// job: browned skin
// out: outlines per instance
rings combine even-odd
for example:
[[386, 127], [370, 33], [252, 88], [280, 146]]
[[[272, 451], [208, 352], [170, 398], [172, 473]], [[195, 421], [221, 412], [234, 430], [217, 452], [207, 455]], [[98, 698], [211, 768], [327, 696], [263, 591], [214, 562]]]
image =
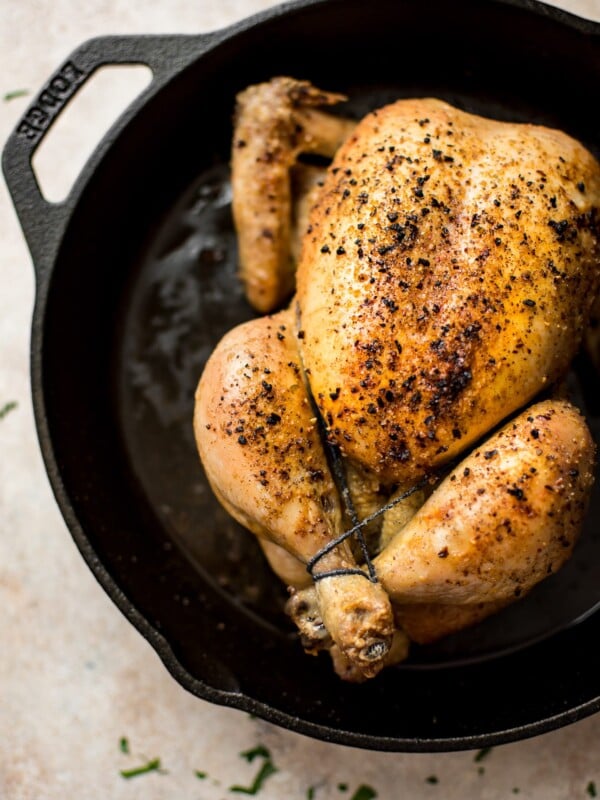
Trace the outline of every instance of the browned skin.
[[445, 636], [476, 624], [510, 604], [511, 600], [486, 603], [476, 603], [465, 605], [444, 605], [435, 603], [399, 606], [395, 608], [395, 616], [397, 624], [406, 634], [410, 640], [420, 644], [430, 644]]
[[600, 205], [600, 167], [587, 150], [565, 134], [541, 127], [501, 123], [466, 114], [438, 100], [402, 100], [367, 116], [337, 154], [312, 213], [297, 276], [302, 330], [302, 355], [317, 403], [344, 455], [378, 473], [383, 482], [411, 485], [422, 475], [449, 460], [563, 374], [579, 346], [599, 281], [598, 209]]
[[319, 111], [317, 107], [335, 104], [346, 98], [340, 95], [320, 91], [307, 82], [280, 76], [266, 83], [249, 87], [237, 97], [232, 155], [233, 213], [237, 231], [241, 274], [249, 302], [259, 311], [268, 312], [277, 308], [293, 292], [295, 264], [292, 249], [292, 218], [291, 171], [300, 153], [314, 153], [331, 157], [353, 129], [355, 123]]
[[[199, 451], [208, 478], [217, 497], [234, 518], [261, 537], [282, 548], [304, 564], [344, 530], [338, 495], [331, 476], [301, 373], [291, 311], [286, 311], [241, 325], [227, 334], [209, 359], [197, 389], [194, 424]], [[348, 658], [373, 676], [381, 667], [395, 628], [389, 598], [380, 586], [357, 574], [324, 578], [316, 584], [321, 615], [328, 632]], [[337, 569], [351, 569], [357, 566], [348, 542], [342, 543], [317, 563], [314, 574]]]
[[[384, 527], [396, 524], [396, 535], [388, 540], [375, 562], [378, 577], [393, 603], [396, 621], [411, 639], [420, 643], [430, 642], [481, 620], [526, 594], [542, 579], [558, 570], [570, 556], [580, 531], [593, 481], [594, 444], [582, 415], [569, 402], [552, 400], [537, 404], [521, 414], [460, 463], [416, 512], [413, 506], [399, 515], [394, 508], [384, 514]], [[290, 613], [301, 629], [306, 614], [313, 625], [317, 613], [312, 601], [313, 591], [309, 586], [296, 594]]]
[[465, 625], [460, 617], [469, 609], [478, 618], [525, 594], [544, 577], [557, 571], [570, 556], [580, 531], [593, 481], [594, 444], [584, 419], [574, 407], [565, 401], [544, 401], [522, 413], [460, 463], [375, 560], [377, 574], [400, 614], [403, 626], [410, 632], [411, 606], [418, 606], [414, 625], [428, 606], [432, 612], [432, 605], [446, 607], [436, 631], [428, 622], [430, 639]]
[[300, 256], [303, 240], [308, 228], [310, 212], [320, 189], [323, 185], [326, 174], [326, 168], [299, 163], [293, 168], [291, 185], [292, 199], [292, 208], [290, 254], [294, 272]]
[[[274, 570], [294, 589], [288, 605], [308, 650], [330, 649], [337, 671], [348, 680], [362, 680], [405, 655], [406, 634], [415, 641], [428, 642], [481, 619], [522, 595], [567, 559], [578, 536], [592, 480], [593, 443], [581, 415], [565, 401], [547, 401], [526, 411], [469, 456], [425, 499], [430, 489], [394, 508], [370, 529], [379, 585], [355, 575], [307, 583], [301, 567], [346, 526], [307, 394], [305, 378], [346, 461], [348, 480], [360, 518], [449, 461], [563, 375], [580, 343], [598, 287], [600, 167], [582, 146], [562, 133], [538, 127], [500, 123], [465, 114], [437, 100], [404, 100], [367, 116], [338, 153], [321, 189], [318, 174], [300, 176], [314, 199], [297, 208], [300, 219], [314, 200], [298, 273], [299, 321], [292, 311], [247, 323], [226, 335], [209, 361], [196, 392], [195, 434], [206, 472], [218, 498], [235, 518], [259, 536]], [[237, 131], [248, 137], [234, 143], [234, 202], [242, 252], [247, 252], [246, 283], [251, 302], [280, 302], [282, 253], [290, 265], [290, 169], [299, 149], [288, 128], [297, 82], [279, 78], [241, 95]], [[316, 572], [356, 566], [356, 552], [346, 541], [317, 564]], [[325, 95], [303, 83], [303, 94], [323, 104]], [[265, 147], [271, 129], [281, 150]], [[322, 121], [330, 143], [336, 138], [327, 118]], [[277, 235], [263, 236], [271, 220]], [[236, 147], [245, 156], [236, 163]]]

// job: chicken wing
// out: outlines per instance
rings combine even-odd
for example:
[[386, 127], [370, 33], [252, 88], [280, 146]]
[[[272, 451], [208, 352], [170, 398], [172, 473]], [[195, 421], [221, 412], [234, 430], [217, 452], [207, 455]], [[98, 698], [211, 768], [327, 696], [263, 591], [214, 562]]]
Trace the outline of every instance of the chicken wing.
[[320, 91], [307, 82], [279, 76], [269, 82], [250, 87], [238, 95], [232, 155], [233, 213], [237, 231], [241, 274], [249, 302], [259, 311], [268, 312], [277, 308], [293, 292], [295, 267], [292, 246], [292, 219], [291, 170], [302, 152], [332, 157], [355, 126], [354, 122], [322, 112], [318, 107], [333, 105], [345, 99], [342, 95]]

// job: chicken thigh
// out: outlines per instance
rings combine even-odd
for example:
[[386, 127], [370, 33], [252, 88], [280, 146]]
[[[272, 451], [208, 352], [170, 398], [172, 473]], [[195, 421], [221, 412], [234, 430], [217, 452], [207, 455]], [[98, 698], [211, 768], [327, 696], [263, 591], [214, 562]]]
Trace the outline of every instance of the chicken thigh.
[[[401, 100], [369, 114], [357, 124], [310, 109], [310, 124], [323, 130], [320, 151], [333, 156], [333, 141], [340, 145], [326, 174], [309, 178], [311, 208], [298, 262], [297, 293], [286, 310], [242, 325], [221, 340], [207, 364], [197, 389], [194, 425], [200, 456], [216, 496], [230, 513], [257, 536], [273, 568], [290, 588], [289, 610], [308, 653], [329, 649], [337, 672], [347, 680], [362, 680], [406, 657], [408, 640], [427, 642], [474, 623], [520, 597], [566, 562], [579, 535], [593, 480], [594, 445], [582, 415], [566, 400], [550, 399], [525, 407], [564, 376], [585, 332], [600, 279], [600, 166], [583, 146], [562, 132], [536, 126], [498, 122], [467, 114], [437, 99]], [[312, 106], [341, 99], [286, 78], [251, 88], [241, 96], [234, 142], [233, 187], [243, 275], [249, 298], [259, 310], [272, 310], [289, 292], [293, 251], [292, 170], [302, 148], [316, 150], [302, 123], [292, 136], [290, 124], [302, 96]], [[277, 220], [277, 235], [263, 236], [265, 219]], [[266, 191], [265, 174], [276, 173], [276, 191]], [[264, 155], [277, 152], [277, 167]]]

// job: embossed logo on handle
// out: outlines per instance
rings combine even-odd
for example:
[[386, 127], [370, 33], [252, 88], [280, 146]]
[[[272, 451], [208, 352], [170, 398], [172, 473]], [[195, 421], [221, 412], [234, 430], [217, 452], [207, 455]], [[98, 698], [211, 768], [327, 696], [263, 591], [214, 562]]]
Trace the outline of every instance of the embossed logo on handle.
[[67, 61], [46, 84], [36, 99], [35, 103], [26, 112], [16, 129], [17, 133], [36, 143], [42, 136], [53, 120], [74, 92], [76, 88], [86, 77], [85, 71], [76, 66], [73, 61]]

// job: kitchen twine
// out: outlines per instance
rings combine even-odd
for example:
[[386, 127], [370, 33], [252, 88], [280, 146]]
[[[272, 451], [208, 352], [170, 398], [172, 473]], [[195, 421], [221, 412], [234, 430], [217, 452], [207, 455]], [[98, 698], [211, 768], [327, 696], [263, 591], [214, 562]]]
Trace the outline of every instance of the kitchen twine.
[[[365, 526], [423, 487], [428, 483], [428, 478], [423, 479], [412, 487], [361, 521], [359, 521], [353, 504], [349, 496], [347, 484], [344, 476], [343, 481], [343, 487], [348, 494], [346, 499], [344, 490], [341, 493], [345, 500], [349, 498], [349, 505], [345, 506], [352, 523], [352, 527], [320, 549], [307, 563], [307, 570], [315, 582], [330, 577], [342, 575], [361, 575], [373, 583], [378, 583], [375, 568], [369, 555], [362, 531]], [[342, 568], [314, 574], [313, 569], [320, 559], [348, 538], [355, 535], [363, 554], [368, 572], [358, 568]]]
[[[361, 575], [374, 584], [378, 582], [375, 568], [370, 556], [362, 531], [368, 524], [425, 486], [430, 481], [427, 476], [416, 484], [361, 521], [359, 521], [347, 482], [340, 449], [331, 439], [324, 420], [315, 402], [308, 382], [305, 378], [308, 393], [318, 424], [318, 430], [324, 446], [325, 454], [331, 470], [332, 476], [340, 494], [345, 512], [351, 523], [351, 527], [343, 533], [326, 544], [307, 562], [306, 569], [315, 582], [331, 577], [345, 575]], [[315, 573], [314, 568], [322, 558], [351, 536], [355, 536], [362, 552], [367, 572], [360, 568], [342, 568]]]
[[[374, 584], [378, 582], [376, 571], [369, 554], [362, 530], [371, 522], [425, 486], [429, 481], [429, 477], [425, 477], [411, 488], [386, 504], [381, 508], [361, 521], [359, 521], [347, 482], [340, 448], [332, 440], [326, 424], [314, 397], [300, 351], [299, 350], [301, 372], [310, 404], [317, 422], [318, 432], [321, 439], [334, 482], [342, 499], [345, 512], [351, 523], [351, 527], [319, 550], [306, 564], [306, 569], [315, 582], [331, 577], [346, 575], [361, 575]], [[360, 568], [343, 568], [315, 573], [314, 568], [322, 558], [351, 536], [355, 536], [362, 552], [367, 572]], [[299, 303], [295, 304], [296, 334], [299, 340], [301, 326]]]

